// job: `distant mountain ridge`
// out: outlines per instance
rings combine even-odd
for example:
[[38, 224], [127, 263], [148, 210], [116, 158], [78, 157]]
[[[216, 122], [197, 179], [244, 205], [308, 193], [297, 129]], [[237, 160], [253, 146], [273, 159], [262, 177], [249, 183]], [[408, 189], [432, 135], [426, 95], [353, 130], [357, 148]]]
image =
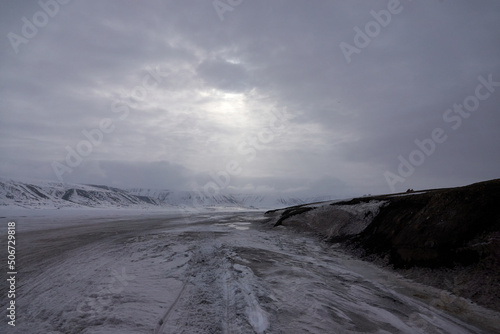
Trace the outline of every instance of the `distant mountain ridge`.
[[69, 184], [56, 182], [44, 182], [40, 181], [26, 182], [0, 178], [0, 206], [15, 206], [29, 208], [89, 207], [96, 208], [119, 207], [136, 207], [140, 208], [159, 207], [211, 207], [274, 208], [332, 199], [325, 196], [304, 198], [286, 197], [275, 195], [237, 194], [221, 193], [212, 195], [194, 191], [181, 191], [141, 188], [123, 189], [102, 185]]

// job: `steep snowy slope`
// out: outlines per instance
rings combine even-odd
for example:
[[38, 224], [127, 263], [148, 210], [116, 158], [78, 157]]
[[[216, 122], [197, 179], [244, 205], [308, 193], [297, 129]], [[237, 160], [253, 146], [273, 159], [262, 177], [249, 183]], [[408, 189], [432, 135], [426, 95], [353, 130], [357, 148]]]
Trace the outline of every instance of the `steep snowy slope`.
[[261, 196], [263, 195], [225, 193], [213, 194], [197, 191], [185, 191], [137, 188], [127, 190], [101, 185], [86, 185], [36, 181], [24, 182], [0, 178], [0, 206], [16, 206], [28, 208], [92, 207], [100, 208], [113, 207], [138, 207], [142, 208], [155, 207], [191, 207], [270, 208], [283, 207], [330, 199], [325, 197], [311, 198], [289, 198], [277, 195]]
[[147, 197], [130, 194], [123, 190], [112, 188], [105, 186], [65, 184], [54, 182], [37, 182], [37, 184], [0, 179], [0, 205], [6, 206], [11, 205], [30, 208], [44, 208], [75, 207], [112, 207], [143, 206], [158, 205], [155, 201]]

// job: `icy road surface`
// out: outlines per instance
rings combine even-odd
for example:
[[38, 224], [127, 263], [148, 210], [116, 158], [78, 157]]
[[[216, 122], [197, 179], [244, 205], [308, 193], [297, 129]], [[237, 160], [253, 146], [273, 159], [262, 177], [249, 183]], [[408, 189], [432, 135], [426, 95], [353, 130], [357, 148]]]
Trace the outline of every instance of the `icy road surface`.
[[355, 259], [311, 236], [301, 235], [283, 227], [271, 229], [261, 212], [191, 214], [187, 219], [179, 215], [93, 220], [92, 224], [74, 222], [54, 229], [55, 223], [36, 231], [28, 225], [23, 232], [22, 219], [18, 222], [18, 276], [16, 296], [16, 328], [6, 325], [6, 283], [1, 286], [3, 316], [0, 333], [121, 333], [287, 333], [489, 333], [499, 330], [498, 315], [437, 290], [418, 285], [372, 265]]

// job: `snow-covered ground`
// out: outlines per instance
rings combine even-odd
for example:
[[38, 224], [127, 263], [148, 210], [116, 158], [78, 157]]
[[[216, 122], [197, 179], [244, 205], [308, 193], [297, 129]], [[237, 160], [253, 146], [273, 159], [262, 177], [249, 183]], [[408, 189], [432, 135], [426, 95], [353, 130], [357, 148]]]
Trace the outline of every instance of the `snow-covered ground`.
[[104, 208], [66, 207], [54, 209], [42, 209], [24, 208], [16, 206], [5, 206], [0, 208], [0, 221], [9, 221], [21, 222], [18, 225], [18, 230], [23, 232], [28, 231], [67, 227], [77, 225], [82, 225], [99, 224], [104, 222], [120, 220], [134, 220], [159, 217], [165, 218], [172, 217], [181, 217], [188, 222], [193, 214], [200, 213], [232, 212], [251, 211], [251, 210], [238, 207], [202, 207], [198, 208], [188, 207], [174, 207], [128, 208], [130, 207], [118, 208], [114, 207]]
[[[191, 212], [182, 214], [173, 212], [118, 211], [97, 215], [94, 209], [76, 216], [72, 214], [48, 217], [19, 215], [0, 218], [1, 227], [10, 219], [17, 223], [18, 277], [16, 299], [16, 328], [10, 328], [4, 321], [0, 332], [15, 333], [246, 333], [485, 333], [499, 331], [498, 314], [432, 288], [419, 285], [373, 265], [353, 258], [309, 235], [300, 235], [284, 227], [270, 228], [261, 212]], [[1, 285], [0, 309], [6, 310], [6, 285]], [[6, 228], [0, 230], [1, 239], [5, 240]]]

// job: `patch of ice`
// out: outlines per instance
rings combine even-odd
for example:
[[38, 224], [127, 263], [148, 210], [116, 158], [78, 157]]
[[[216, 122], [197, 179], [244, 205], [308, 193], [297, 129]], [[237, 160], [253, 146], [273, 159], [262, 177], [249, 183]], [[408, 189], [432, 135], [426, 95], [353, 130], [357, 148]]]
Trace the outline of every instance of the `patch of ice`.
[[219, 226], [225, 226], [236, 229], [237, 230], [248, 230], [249, 228], [249, 226], [247, 226], [252, 224], [248, 222], [237, 222], [235, 223], [218, 223], [214, 225]]

